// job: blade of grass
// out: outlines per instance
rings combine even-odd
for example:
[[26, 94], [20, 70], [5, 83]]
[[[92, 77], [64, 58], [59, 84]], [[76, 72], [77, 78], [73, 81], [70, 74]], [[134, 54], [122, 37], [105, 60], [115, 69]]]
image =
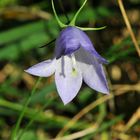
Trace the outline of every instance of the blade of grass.
[[114, 96], [119, 96], [126, 93], [127, 92], [122, 92], [124, 91], [120, 92], [117, 92], [113, 95], [114, 94], [109, 94], [111, 95], [101, 97], [94, 102], [91, 103], [84, 108], [71, 119], [59, 132], [56, 137], [57, 138], [61, 137], [67, 130], [71, 127], [82, 117], [88, 112], [95, 108], [97, 106], [113, 98], [114, 98]]
[[94, 135], [107, 129], [108, 128], [121, 120], [122, 120], [123, 116], [121, 115], [108, 122], [103, 123], [99, 128], [98, 124], [95, 124], [88, 128], [83, 130], [69, 135], [63, 137], [52, 139], [55, 140], [72, 140], [76, 139], [81, 138], [92, 133], [94, 134], [92, 135]]
[[23, 130], [24, 131], [21, 131], [17, 139], [17, 140], [21, 140], [20, 139], [26, 131], [32, 124], [38, 115], [38, 113], [39, 115], [41, 111], [42, 112], [50, 103], [53, 99], [54, 98], [50, 98], [47, 103], [43, 106], [41, 110], [37, 111], [32, 117], [28, 124], [27, 125]]
[[38, 78], [37, 82], [36, 82], [34, 87], [33, 88], [31, 92], [31, 94], [27, 100], [21, 112], [16, 124], [15, 128], [14, 128], [11, 136], [11, 140], [17, 140], [16, 136], [20, 125], [25, 113], [26, 109], [26, 108], [28, 105], [33, 95], [34, 95], [38, 85], [40, 83], [41, 79], [42, 78]]
[[127, 15], [123, 4], [122, 0], [118, 0], [119, 7], [121, 11], [123, 17], [126, 25], [129, 33], [131, 37], [134, 44], [134, 45], [139, 57], [140, 57], [140, 49], [138, 43], [134, 34], [130, 23]]
[[[54, 114], [48, 110], [49, 111], [45, 110], [47, 111], [38, 113], [37, 117], [33, 120], [40, 123], [47, 123], [49, 128], [52, 127], [53, 129], [53, 125], [54, 125], [59, 128], [61, 128], [65, 126], [70, 120], [68, 117], [65, 117], [61, 115]], [[0, 99], [0, 107], [4, 107], [5, 108], [4, 110], [0, 109], [0, 114], [8, 115], [12, 113], [13, 113], [12, 115], [16, 116], [18, 111], [19, 113], [23, 108], [24, 106], [20, 104], [11, 102], [3, 99]], [[27, 107], [25, 111], [25, 112], [24, 116], [28, 119], [31, 119], [37, 111], [35, 108], [31, 108]], [[80, 129], [84, 128], [82, 129], [89, 127], [88, 123], [85, 121], [78, 121], [70, 128], [75, 129], [80, 128]], [[8, 114], [3, 112], [7, 108], [8, 112], [9, 111]], [[9, 110], [10, 108], [12, 110]], [[15, 112], [16, 110], [16, 114]]]

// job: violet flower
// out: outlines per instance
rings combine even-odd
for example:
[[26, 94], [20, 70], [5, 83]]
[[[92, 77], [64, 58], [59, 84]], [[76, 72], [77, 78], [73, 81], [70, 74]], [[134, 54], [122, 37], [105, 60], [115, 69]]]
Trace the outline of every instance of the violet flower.
[[59, 19], [57, 15], [54, 7], [53, 0], [52, 1], [52, 6], [55, 16], [56, 20], [57, 20], [60, 27], [64, 28], [61, 32], [57, 39], [55, 43], [55, 57], [51, 60], [47, 60], [39, 63], [33, 66], [26, 70], [25, 71], [30, 74], [37, 76], [44, 77], [48, 77], [54, 74], [55, 74], [55, 81], [58, 93], [60, 96], [64, 104], [66, 104], [73, 100], [74, 97], [76, 96], [80, 89], [82, 85], [82, 81], [83, 81], [91, 88], [97, 91], [106, 94], [110, 93], [109, 92], [107, 82], [103, 68], [102, 64], [107, 63], [107, 61], [97, 53], [92, 44], [92, 43], [88, 37], [82, 30], [98, 30], [103, 29], [106, 27], [94, 28], [83, 28], [76, 26], [75, 25], [75, 21], [82, 8], [83, 8], [87, 0], [85, 0], [83, 4], [77, 12], [68, 26], [62, 23]]
[[79, 29], [75, 27], [67, 27], [66, 29], [62, 30], [62, 31], [56, 41], [55, 58], [52, 60], [47, 60], [33, 66], [26, 70], [26, 72], [30, 73], [30, 74], [42, 77], [48, 77], [55, 73], [55, 81], [58, 92], [64, 104], [68, 103], [76, 96], [79, 91], [81, 86], [82, 86], [82, 80], [90, 87], [95, 90], [106, 94], [109, 92], [102, 64], [108, 62], [98, 54], [95, 50], [90, 40], [86, 34], [82, 31]]

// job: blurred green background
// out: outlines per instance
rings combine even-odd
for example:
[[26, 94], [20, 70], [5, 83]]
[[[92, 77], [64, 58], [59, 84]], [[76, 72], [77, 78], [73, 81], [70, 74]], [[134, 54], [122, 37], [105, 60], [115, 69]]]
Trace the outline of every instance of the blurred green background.
[[[106, 74], [108, 79], [110, 90], [110, 96], [105, 96], [89, 88], [84, 83], [76, 98], [69, 104], [64, 106], [57, 93], [55, 86], [53, 77], [47, 78], [43, 78], [39, 84], [26, 109], [17, 134], [20, 135], [19, 140], [47, 140], [56, 138], [62, 140], [74, 139], [87, 140], [138, 140], [140, 137], [140, 68], [140, 61], [128, 31], [125, 24], [118, 5], [117, 0], [112, 0], [108, 1], [104, 0], [89, 0], [77, 19], [77, 25], [83, 27], [94, 27], [107, 26], [106, 29], [98, 31], [88, 31], [87, 33], [91, 39], [97, 51], [104, 57], [109, 60], [109, 64], [105, 66]], [[61, 30], [56, 21], [53, 14], [50, 0], [0, 0], [0, 140], [9, 140], [14, 128], [27, 100], [30, 95], [35, 83], [38, 78], [27, 74], [23, 71], [32, 65], [33, 65], [39, 62], [53, 57], [54, 47], [54, 42], [41, 49], [40, 46], [48, 43], [57, 38], [58, 35]], [[61, 20], [66, 23], [70, 20], [81, 5], [84, 0], [54, 0], [55, 4], [56, 10]], [[138, 43], [140, 43], [140, 0], [124, 0], [124, 5]], [[63, 127], [68, 128], [62, 132]]]

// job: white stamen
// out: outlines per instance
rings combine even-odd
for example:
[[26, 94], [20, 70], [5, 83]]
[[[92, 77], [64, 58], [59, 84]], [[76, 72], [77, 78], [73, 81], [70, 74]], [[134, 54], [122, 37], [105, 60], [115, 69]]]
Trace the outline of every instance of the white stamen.
[[74, 54], [71, 54], [72, 63], [74, 71], [76, 68], [76, 60]]
[[72, 64], [72, 76], [75, 76], [73, 77], [77, 76], [76, 64], [76, 60], [74, 54], [71, 54]]

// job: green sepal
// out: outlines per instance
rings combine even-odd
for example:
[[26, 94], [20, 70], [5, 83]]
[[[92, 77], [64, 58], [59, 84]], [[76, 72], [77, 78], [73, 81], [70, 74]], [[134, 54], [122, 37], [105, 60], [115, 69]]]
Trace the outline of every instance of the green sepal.
[[53, 11], [56, 19], [60, 27], [63, 28], [67, 27], [67, 25], [63, 24], [58, 17], [55, 9], [53, 0], [51, 0], [52, 6]]
[[75, 26], [75, 24], [77, 17], [85, 5], [87, 1], [88, 0], [85, 0], [81, 7], [79, 9], [74, 16], [69, 25], [70, 26]]
[[97, 28], [90, 28], [82, 27], [74, 26], [84, 31], [91, 31], [95, 30], [93, 31], [98, 30], [102, 30], [106, 28], [108, 26], [105, 26]]

